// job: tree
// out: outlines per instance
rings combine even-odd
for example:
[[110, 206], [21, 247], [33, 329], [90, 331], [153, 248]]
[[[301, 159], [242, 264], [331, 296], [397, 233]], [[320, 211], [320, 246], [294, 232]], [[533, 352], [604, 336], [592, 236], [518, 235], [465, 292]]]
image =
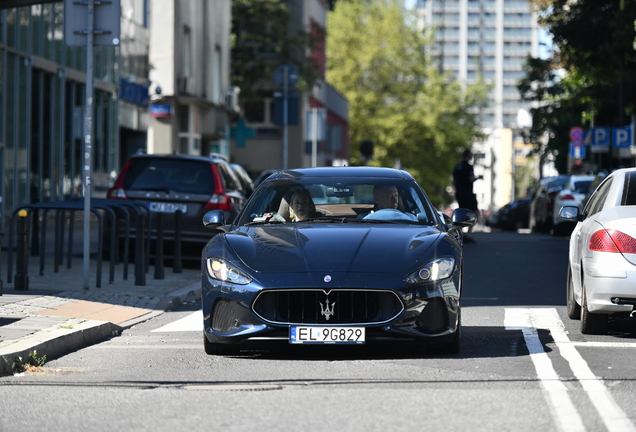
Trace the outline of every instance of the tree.
[[[553, 58], [545, 59], [533, 58], [528, 55], [524, 67], [525, 75], [519, 82], [517, 87], [523, 100], [535, 102], [534, 107], [529, 110], [533, 120], [531, 129], [524, 133], [524, 140], [534, 145], [533, 153], [539, 157], [540, 167], [542, 168], [549, 155], [554, 155], [556, 160], [555, 166], [559, 172], [567, 172], [567, 157], [569, 150], [569, 131], [571, 127], [581, 125], [583, 112], [582, 105], [587, 99], [579, 94], [580, 83], [576, 83], [574, 74], [563, 78], [558, 74], [561, 70]], [[542, 171], [539, 177], [544, 177]]]
[[[463, 87], [448, 75], [440, 74], [427, 50], [431, 44], [431, 34], [418, 29], [415, 15], [403, 7], [402, 2], [395, 0], [348, 0], [336, 2], [327, 19], [327, 80], [348, 98], [349, 103], [350, 135], [352, 144], [371, 139], [374, 143], [374, 159], [371, 164], [382, 166], [393, 166], [397, 160], [418, 180], [436, 204], [441, 204], [453, 168], [459, 159], [458, 150], [469, 147], [470, 143], [481, 136], [478, 128], [477, 107], [485, 103], [487, 89], [483, 85]], [[356, 163], [358, 153], [353, 155], [352, 163]]]
[[302, 25], [297, 24], [299, 19], [294, 16], [285, 0], [232, 0], [231, 73], [232, 84], [241, 88], [241, 95], [243, 100], [259, 100], [262, 96], [260, 91], [267, 88], [266, 80], [272, 81], [276, 68], [281, 64], [290, 63], [296, 66], [300, 77], [298, 87], [302, 89], [310, 89], [318, 77], [318, 68], [311, 54], [314, 45], [324, 38], [324, 34], [313, 35], [305, 31]]
[[634, 24], [636, 17], [636, 3], [632, 1], [618, 0], [531, 0], [540, 13], [540, 23], [548, 29], [557, 48], [554, 59], [582, 86], [577, 89], [579, 98], [589, 98], [593, 101], [596, 124], [602, 124], [606, 126], [622, 126], [630, 122], [628, 114], [636, 112], [636, 52], [633, 45], [636, 35]]

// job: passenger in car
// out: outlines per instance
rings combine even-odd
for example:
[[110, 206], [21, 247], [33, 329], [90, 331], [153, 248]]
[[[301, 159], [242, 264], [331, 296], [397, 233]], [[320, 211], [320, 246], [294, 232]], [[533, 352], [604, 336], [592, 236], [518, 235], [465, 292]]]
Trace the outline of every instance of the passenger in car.
[[317, 215], [315, 205], [309, 191], [305, 189], [301, 189], [292, 195], [290, 202], [290, 207], [289, 211], [291, 220], [295, 222], [304, 220], [310, 217], [314, 217]]
[[417, 220], [416, 216], [410, 213], [406, 212], [399, 208], [400, 204], [399, 194], [396, 186], [390, 185], [375, 185], [373, 191], [373, 195], [375, 203], [374, 210], [370, 214], [362, 216], [365, 218], [371, 218], [375, 219], [376, 217], [371, 215], [380, 210], [396, 210], [401, 212], [412, 220]]

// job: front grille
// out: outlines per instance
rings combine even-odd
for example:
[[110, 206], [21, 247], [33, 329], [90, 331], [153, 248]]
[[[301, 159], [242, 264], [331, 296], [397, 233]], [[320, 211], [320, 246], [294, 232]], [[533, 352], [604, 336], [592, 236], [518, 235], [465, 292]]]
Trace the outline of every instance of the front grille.
[[403, 311], [403, 305], [396, 293], [391, 291], [373, 290], [330, 290], [328, 296], [326, 291], [319, 289], [299, 289], [297, 290], [270, 290], [261, 292], [253, 304], [253, 312], [264, 320], [272, 323], [287, 324], [322, 324], [326, 325], [375, 324], [389, 322]]

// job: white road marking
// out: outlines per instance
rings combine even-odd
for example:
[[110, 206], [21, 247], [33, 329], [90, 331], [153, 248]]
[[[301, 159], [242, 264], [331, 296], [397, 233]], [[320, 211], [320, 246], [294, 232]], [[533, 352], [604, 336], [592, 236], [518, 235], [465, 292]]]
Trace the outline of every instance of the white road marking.
[[[522, 330], [532, 357], [533, 351], [540, 350], [550, 364], [541, 366], [554, 372], [552, 365], [538, 338], [537, 332], [538, 328], [550, 330], [552, 337], [556, 344], [562, 357], [567, 360], [572, 371], [588, 395], [590, 400], [595, 407], [600, 417], [609, 431], [636, 431], [636, 427], [618, 405], [600, 379], [594, 375], [585, 361], [576, 349], [576, 345], [593, 346], [588, 344], [572, 343], [565, 332], [563, 323], [560, 319], [556, 310], [552, 308], [517, 309], [506, 308], [505, 328]], [[563, 430], [582, 430], [573, 424], [566, 422], [557, 409], [557, 414]], [[544, 386], [546, 382], [540, 377], [544, 374], [535, 361], [535, 366]], [[569, 403], [571, 404], [570, 397], [566, 396]], [[580, 416], [576, 412], [576, 416], [580, 420]], [[532, 336], [528, 339], [527, 334]]]
[[589, 347], [598, 348], [636, 348], [636, 343], [622, 342], [568, 342], [574, 346]]
[[183, 332], [196, 331], [203, 332], [203, 319], [202, 310], [198, 310], [192, 314], [163, 326], [157, 329], [151, 330], [151, 332]]
[[506, 308], [504, 324], [507, 330], [521, 330], [539, 379], [544, 389], [548, 405], [557, 424], [562, 431], [586, 431], [582, 420], [567, 392], [567, 388], [559, 378], [548, 356], [544, 350], [531, 316], [530, 309]]

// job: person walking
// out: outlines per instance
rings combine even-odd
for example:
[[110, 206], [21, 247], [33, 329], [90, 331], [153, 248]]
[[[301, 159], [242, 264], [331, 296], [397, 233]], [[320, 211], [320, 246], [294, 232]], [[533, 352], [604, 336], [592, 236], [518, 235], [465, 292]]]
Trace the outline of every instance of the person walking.
[[[455, 166], [453, 173], [453, 183], [455, 190], [456, 199], [460, 208], [465, 208], [473, 211], [478, 219], [480, 214], [477, 201], [476, 196], [473, 192], [473, 183], [477, 180], [482, 178], [482, 176], [475, 176], [473, 167], [470, 163], [473, 157], [471, 150], [465, 150], [462, 155], [462, 161]], [[472, 235], [473, 226], [470, 227], [464, 237], [464, 243], [476, 243]]]

